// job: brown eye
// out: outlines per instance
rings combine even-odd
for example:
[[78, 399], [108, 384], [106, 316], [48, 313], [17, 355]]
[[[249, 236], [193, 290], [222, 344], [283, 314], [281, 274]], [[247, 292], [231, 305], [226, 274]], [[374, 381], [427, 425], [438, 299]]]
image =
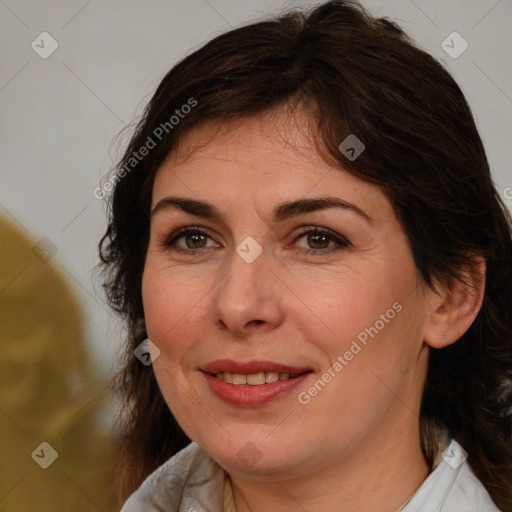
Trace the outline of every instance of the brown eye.
[[[212, 238], [204, 231], [197, 228], [184, 228], [170, 235], [163, 243], [163, 247], [174, 249], [178, 251], [188, 252], [192, 252], [203, 249], [208, 248], [207, 241]], [[184, 241], [184, 245], [177, 243], [183, 239]]]
[[309, 245], [316, 249], [325, 249], [328, 247], [329, 243], [329, 238], [324, 235], [316, 234], [312, 235], [311, 234], [307, 235], [307, 240]]
[[184, 238], [187, 248], [192, 249], [200, 248], [204, 247], [207, 238], [205, 235], [198, 233], [190, 233], [178, 238]]
[[[308, 246], [307, 248], [299, 248], [307, 253], [315, 253], [320, 254], [337, 250], [349, 247], [351, 244], [344, 238], [326, 229], [314, 228], [304, 231], [296, 237], [296, 241], [303, 238], [305, 239]], [[330, 242], [333, 245], [329, 246]]]

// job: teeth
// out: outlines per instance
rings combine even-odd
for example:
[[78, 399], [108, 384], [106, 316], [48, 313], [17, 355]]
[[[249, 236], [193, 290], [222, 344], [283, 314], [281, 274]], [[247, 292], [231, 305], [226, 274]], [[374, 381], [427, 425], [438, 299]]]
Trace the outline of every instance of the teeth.
[[247, 384], [252, 385], [258, 385], [265, 384], [265, 372], [258, 372], [260, 373], [247, 375], [246, 380], [247, 380]]
[[278, 381], [280, 377], [278, 373], [276, 372], [267, 372], [265, 375], [265, 382], [268, 383], [272, 383]]
[[232, 384], [237, 385], [243, 385], [247, 383], [247, 379], [246, 375], [238, 374], [233, 374], [232, 377]]
[[289, 373], [267, 372], [260, 372], [252, 374], [240, 374], [225, 372], [218, 372], [216, 375], [217, 378], [227, 383], [235, 385], [263, 385], [263, 384], [276, 382], [279, 380], [288, 380], [289, 378], [293, 378], [297, 375], [290, 375]]

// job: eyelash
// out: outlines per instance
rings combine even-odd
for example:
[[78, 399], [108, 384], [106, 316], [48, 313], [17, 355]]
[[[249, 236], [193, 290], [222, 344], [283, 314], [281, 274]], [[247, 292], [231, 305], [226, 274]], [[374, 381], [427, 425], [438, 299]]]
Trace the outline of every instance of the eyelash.
[[[326, 249], [299, 249], [302, 253], [315, 255], [322, 254], [326, 254], [352, 246], [345, 238], [338, 235], [331, 231], [324, 228], [314, 227], [316, 228], [309, 228], [304, 230], [295, 237], [294, 242], [295, 242], [307, 235], [314, 234], [323, 236], [337, 244], [337, 247]], [[187, 235], [204, 235], [211, 239], [207, 232], [197, 227], [185, 227], [173, 233], [162, 241], [162, 246], [168, 249], [172, 249], [179, 252], [188, 254], [202, 252], [202, 250], [207, 250], [210, 248], [188, 249], [183, 249], [176, 246], [176, 241]]]

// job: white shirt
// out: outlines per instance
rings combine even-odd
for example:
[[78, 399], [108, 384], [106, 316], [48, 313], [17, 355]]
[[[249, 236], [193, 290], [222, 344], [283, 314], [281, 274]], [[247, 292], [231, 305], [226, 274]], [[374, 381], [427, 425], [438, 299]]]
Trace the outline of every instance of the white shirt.
[[[230, 480], [224, 469], [218, 465], [197, 443], [193, 442], [167, 461], [150, 475], [125, 503], [120, 512], [236, 512]], [[439, 451], [433, 470], [415, 493], [397, 512], [500, 512], [481, 483], [471, 471], [466, 461], [467, 454], [453, 438], [444, 452]]]

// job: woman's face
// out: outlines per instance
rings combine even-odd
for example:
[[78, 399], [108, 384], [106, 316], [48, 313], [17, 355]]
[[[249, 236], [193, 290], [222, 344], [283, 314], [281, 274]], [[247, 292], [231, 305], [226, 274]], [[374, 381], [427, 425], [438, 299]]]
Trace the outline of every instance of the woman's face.
[[[317, 154], [302, 131], [295, 128], [284, 131], [285, 113], [277, 117], [283, 124], [262, 116], [243, 120], [226, 131], [211, 123], [195, 129], [183, 139], [183, 149], [194, 148], [194, 152], [170, 155], [157, 172], [153, 189], [151, 233], [143, 277], [143, 300], [148, 337], [161, 350], [152, 365], [164, 398], [183, 430], [229, 472], [255, 476], [267, 473], [306, 474], [364, 453], [370, 458], [407, 436], [417, 436], [417, 418], [427, 362], [424, 333], [432, 307], [431, 294], [416, 270], [407, 238], [385, 195], [378, 187], [327, 165]], [[272, 383], [283, 369], [271, 364], [293, 367], [302, 376]], [[248, 378], [253, 384], [238, 385], [210, 375], [218, 372], [239, 373], [225, 379], [239, 382], [264, 370], [275, 370]], [[217, 360], [239, 363], [266, 361], [250, 367], [233, 367]], [[193, 227], [196, 233], [175, 236], [179, 229]], [[333, 202], [297, 204], [293, 203], [328, 198]], [[199, 202], [178, 206], [170, 198]]]

